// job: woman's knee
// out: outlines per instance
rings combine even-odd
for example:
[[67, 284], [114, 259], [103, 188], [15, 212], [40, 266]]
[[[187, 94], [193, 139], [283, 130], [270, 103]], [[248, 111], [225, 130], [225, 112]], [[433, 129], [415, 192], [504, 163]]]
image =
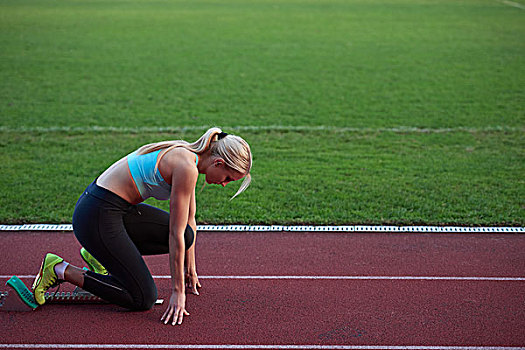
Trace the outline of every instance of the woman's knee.
[[157, 291], [155, 284], [149, 285], [141, 289], [141, 295], [133, 299], [133, 305], [130, 306], [130, 309], [136, 311], [146, 311], [151, 309], [155, 304], [158, 296]]

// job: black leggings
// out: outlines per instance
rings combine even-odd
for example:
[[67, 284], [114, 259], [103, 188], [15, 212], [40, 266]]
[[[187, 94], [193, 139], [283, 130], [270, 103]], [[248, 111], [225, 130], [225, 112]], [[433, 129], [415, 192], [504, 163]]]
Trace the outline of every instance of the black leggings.
[[[88, 186], [77, 202], [73, 216], [73, 227], [75, 235], [82, 246], [108, 270], [109, 275], [102, 275], [89, 271], [85, 273], [83, 289], [111, 303], [133, 310], [148, 310], [153, 306], [157, 298], [157, 290], [151, 274], [146, 265], [142, 255], [169, 254], [169, 213], [154, 207], [144, 204], [132, 205], [117, 195], [97, 185], [96, 180]], [[192, 245], [194, 240], [194, 231], [187, 225], [185, 233], [186, 250]]]

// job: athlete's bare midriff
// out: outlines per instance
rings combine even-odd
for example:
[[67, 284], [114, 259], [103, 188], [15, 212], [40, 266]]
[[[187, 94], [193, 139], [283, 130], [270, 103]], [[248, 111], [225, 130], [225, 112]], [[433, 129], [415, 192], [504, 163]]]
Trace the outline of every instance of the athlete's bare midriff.
[[137, 204], [143, 201], [130, 174], [126, 156], [111, 166], [103, 173], [98, 177], [96, 184], [116, 194], [125, 200], [132, 204]]

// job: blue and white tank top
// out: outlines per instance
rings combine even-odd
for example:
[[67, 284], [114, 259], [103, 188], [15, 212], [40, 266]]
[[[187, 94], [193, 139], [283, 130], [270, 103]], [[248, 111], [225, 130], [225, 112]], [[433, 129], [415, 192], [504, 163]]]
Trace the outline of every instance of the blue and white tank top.
[[[132, 178], [143, 200], [153, 197], [159, 200], [169, 200], [172, 186], [166, 182], [160, 173], [155, 167], [159, 153], [164, 150], [160, 150], [141, 155], [137, 155], [137, 150], [126, 157]], [[196, 164], [198, 164], [198, 157], [196, 154]]]

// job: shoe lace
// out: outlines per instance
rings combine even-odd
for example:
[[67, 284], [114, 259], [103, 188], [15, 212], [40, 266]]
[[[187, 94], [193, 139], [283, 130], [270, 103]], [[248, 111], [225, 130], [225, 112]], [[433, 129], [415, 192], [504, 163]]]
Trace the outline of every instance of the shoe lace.
[[54, 287], [59, 287], [61, 286], [59, 285], [65, 281], [59, 279], [55, 277], [48, 281], [48, 283], [44, 284], [43, 289], [46, 290], [47, 290]]

